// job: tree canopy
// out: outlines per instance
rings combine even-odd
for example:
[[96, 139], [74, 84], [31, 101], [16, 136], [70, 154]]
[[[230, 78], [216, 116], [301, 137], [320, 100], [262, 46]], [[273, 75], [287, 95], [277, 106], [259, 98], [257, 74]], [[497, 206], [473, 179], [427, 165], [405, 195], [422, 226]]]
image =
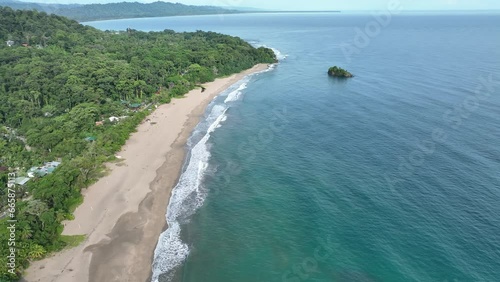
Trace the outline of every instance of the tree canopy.
[[354, 76], [351, 73], [346, 70], [336, 66], [332, 66], [334, 67], [329, 68], [328, 73], [328, 75], [335, 77], [349, 78]]
[[241, 13], [241, 11], [212, 6], [198, 6], [186, 5], [178, 3], [163, 2], [159, 1], [151, 3], [125, 2], [101, 4], [88, 4], [84, 5], [78, 4], [48, 4], [23, 2], [12, 0], [0, 0], [0, 5], [10, 7], [16, 9], [31, 10], [35, 10], [67, 17], [79, 21], [86, 21], [127, 18], [150, 17], [162, 17], [171, 16], [194, 15], [226, 14], [235, 13]]
[[[45, 177], [35, 177], [23, 186], [16, 186], [17, 209], [16, 214], [17, 261], [15, 274], [9, 274], [6, 262], [9, 234], [5, 226], [0, 229], [0, 281], [17, 280], [31, 260], [38, 259], [65, 246], [66, 242], [60, 235], [62, 231], [61, 220], [72, 218], [72, 211], [82, 200], [80, 191], [95, 181], [102, 172], [104, 162], [111, 160], [145, 116], [149, 113], [146, 109], [149, 105], [168, 102], [205, 82], [247, 69], [258, 63], [273, 63], [277, 60], [271, 49], [255, 48], [240, 38], [209, 32], [176, 33], [170, 30], [159, 32], [142, 32], [130, 29], [122, 32], [101, 31], [66, 18], [35, 11], [25, 11], [0, 8], [0, 168], [0, 215], [7, 207], [7, 173], [15, 172], [17, 176], [25, 176], [28, 168], [58, 159], [62, 164]], [[117, 123], [109, 117], [121, 117]], [[7, 225], [5, 217], [0, 222]]]

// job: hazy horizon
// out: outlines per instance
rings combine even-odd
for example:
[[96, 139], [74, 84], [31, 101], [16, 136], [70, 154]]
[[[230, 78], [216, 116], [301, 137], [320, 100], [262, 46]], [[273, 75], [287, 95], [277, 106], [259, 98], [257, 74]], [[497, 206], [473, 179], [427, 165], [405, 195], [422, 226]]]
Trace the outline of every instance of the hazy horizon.
[[[180, 0], [176, 1], [162, 1], [192, 5], [203, 5], [229, 7], [250, 7], [265, 10], [288, 11], [358, 11], [385, 10], [391, 5], [398, 7], [402, 10], [409, 11], [439, 11], [496, 10], [500, 10], [500, 1], [490, 0], [423, 0], [419, 1], [411, 0], [361, 0], [346, 2], [335, 1], [326, 3], [322, 0], [311, 0], [306, 3], [300, 2], [292, 3], [282, 0], [271, 1], [263, 0]], [[72, 0], [18, 0], [22, 2], [30, 2], [60, 4], [88, 4], [97, 3], [101, 4], [108, 3], [129, 2], [150, 3], [158, 1], [152, 1], [102, 0], [80, 0], [76, 1]]]

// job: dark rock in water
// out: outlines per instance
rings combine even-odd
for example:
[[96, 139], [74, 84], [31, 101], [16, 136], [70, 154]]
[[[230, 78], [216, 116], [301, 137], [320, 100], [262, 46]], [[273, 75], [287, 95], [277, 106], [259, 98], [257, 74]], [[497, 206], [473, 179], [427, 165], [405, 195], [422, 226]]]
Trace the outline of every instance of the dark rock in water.
[[336, 66], [329, 68], [328, 72], [328, 76], [329, 75], [333, 77], [348, 78], [350, 78], [354, 76], [349, 72], [346, 70]]

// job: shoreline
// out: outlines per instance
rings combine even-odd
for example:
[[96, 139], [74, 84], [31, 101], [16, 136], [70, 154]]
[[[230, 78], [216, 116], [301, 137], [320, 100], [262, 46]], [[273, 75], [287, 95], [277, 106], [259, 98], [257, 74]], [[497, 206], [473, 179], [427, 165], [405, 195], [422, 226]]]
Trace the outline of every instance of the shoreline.
[[172, 190], [178, 182], [186, 154], [186, 142], [213, 98], [245, 76], [268, 69], [268, 64], [258, 64], [252, 68], [242, 72], [204, 84], [205, 90], [202, 94], [200, 89], [193, 89], [182, 98], [174, 99], [168, 104], [161, 105], [146, 118], [157, 124], [152, 125], [146, 122], [140, 124], [117, 155], [124, 157], [121, 162], [105, 164], [111, 172], [83, 191], [84, 201], [74, 212], [75, 220], [64, 222], [63, 235], [87, 235], [85, 241], [75, 248], [63, 250], [43, 260], [32, 262], [21, 281], [53, 281], [58, 282], [75, 281], [79, 282], [88, 281], [96, 282], [105, 281], [147, 281], [151, 279], [153, 255], [160, 235], [166, 228], [166, 211]]

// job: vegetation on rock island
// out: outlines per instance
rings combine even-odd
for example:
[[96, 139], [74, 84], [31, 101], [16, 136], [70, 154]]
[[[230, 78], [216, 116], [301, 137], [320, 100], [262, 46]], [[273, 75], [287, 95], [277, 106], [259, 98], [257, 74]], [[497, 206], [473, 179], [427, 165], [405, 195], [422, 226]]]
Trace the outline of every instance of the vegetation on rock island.
[[349, 78], [353, 77], [353, 75], [349, 72], [346, 70], [336, 66], [334, 66], [328, 69], [328, 75], [333, 76], [331, 77]]

